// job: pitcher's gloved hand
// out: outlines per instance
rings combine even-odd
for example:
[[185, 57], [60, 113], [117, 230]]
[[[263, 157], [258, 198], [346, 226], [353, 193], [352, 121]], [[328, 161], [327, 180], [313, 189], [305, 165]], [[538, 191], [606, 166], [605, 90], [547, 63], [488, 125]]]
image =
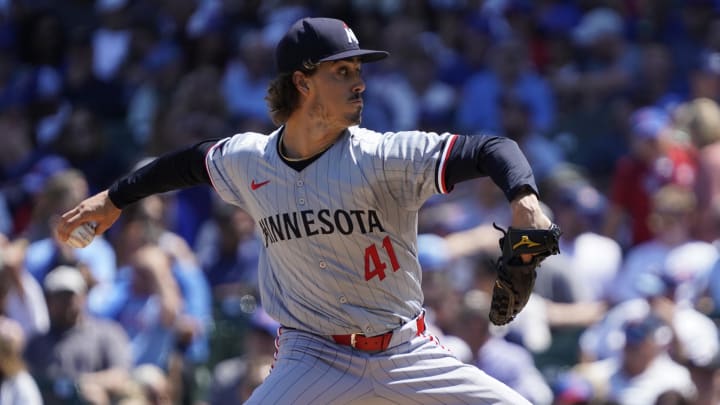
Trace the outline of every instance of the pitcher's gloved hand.
[[498, 258], [496, 267], [497, 273], [497, 278], [494, 286], [489, 317], [491, 322], [496, 325], [503, 325], [509, 323], [526, 305], [533, 290], [536, 277], [536, 269], [546, 257], [559, 253], [559, 238], [562, 232], [556, 224], [552, 224], [548, 229], [516, 228], [511, 227], [506, 231], [494, 224], [495, 228], [503, 232], [504, 236], [498, 240], [503, 254]]

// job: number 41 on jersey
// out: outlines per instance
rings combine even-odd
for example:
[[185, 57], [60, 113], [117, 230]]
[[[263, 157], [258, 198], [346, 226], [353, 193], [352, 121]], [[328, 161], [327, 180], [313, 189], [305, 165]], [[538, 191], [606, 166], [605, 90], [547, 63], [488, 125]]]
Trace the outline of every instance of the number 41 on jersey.
[[[365, 255], [364, 259], [365, 269], [365, 279], [368, 281], [376, 276], [382, 281], [386, 276], [385, 271], [387, 267], [387, 263], [381, 260], [377, 246], [374, 244], [369, 246], [365, 250]], [[383, 239], [382, 246], [389, 260], [391, 267], [394, 272], [400, 268], [392, 243], [388, 235]]]

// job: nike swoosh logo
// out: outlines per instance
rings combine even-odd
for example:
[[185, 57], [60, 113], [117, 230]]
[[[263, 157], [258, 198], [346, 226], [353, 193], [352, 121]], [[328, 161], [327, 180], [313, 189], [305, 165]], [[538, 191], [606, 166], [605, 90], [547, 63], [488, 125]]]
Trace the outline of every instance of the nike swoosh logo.
[[271, 180], [267, 180], [262, 182], [256, 183], [255, 180], [252, 180], [251, 185], [250, 185], [252, 190], [256, 190], [261, 187], [269, 183], [270, 181]]

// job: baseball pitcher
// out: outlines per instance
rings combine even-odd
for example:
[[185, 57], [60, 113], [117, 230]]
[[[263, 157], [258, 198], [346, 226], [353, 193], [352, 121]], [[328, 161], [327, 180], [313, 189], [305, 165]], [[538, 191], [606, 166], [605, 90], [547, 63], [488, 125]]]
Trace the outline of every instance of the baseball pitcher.
[[359, 127], [365, 87], [361, 74], [362, 64], [386, 58], [387, 52], [361, 49], [353, 31], [339, 19], [305, 18], [295, 23], [275, 48], [278, 74], [267, 92], [270, 114], [279, 127], [272, 134], [240, 133], [228, 138], [210, 140], [165, 155], [121, 179], [64, 214], [57, 228], [58, 239], [66, 242], [75, 228], [94, 221], [96, 235], [105, 231], [116, 221], [124, 207], [148, 195], [200, 184], [210, 184], [225, 202], [241, 207], [253, 217], [264, 246], [259, 262], [259, 283], [262, 305], [282, 326], [273, 371], [251, 396], [248, 404], [527, 404], [526, 399], [475, 367], [459, 361], [432, 336], [425, 333], [421, 276], [416, 243], [418, 210], [432, 194], [449, 192], [457, 182], [487, 175], [505, 192], [513, 213], [513, 224], [501, 241], [503, 257], [499, 258], [491, 321], [506, 324], [523, 308], [532, 289], [537, 264], [547, 255], [556, 253], [558, 231], [540, 209], [532, 171], [517, 145], [508, 138], [419, 132], [380, 133]]

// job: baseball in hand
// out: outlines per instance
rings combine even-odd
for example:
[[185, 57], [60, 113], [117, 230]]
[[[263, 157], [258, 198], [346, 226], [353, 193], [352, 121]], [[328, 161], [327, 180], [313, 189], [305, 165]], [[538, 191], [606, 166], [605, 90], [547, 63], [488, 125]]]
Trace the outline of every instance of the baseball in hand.
[[66, 244], [74, 248], [82, 248], [86, 246], [91, 243], [95, 236], [95, 229], [97, 225], [95, 222], [87, 222], [76, 228], [71, 232], [70, 236], [67, 241]]

